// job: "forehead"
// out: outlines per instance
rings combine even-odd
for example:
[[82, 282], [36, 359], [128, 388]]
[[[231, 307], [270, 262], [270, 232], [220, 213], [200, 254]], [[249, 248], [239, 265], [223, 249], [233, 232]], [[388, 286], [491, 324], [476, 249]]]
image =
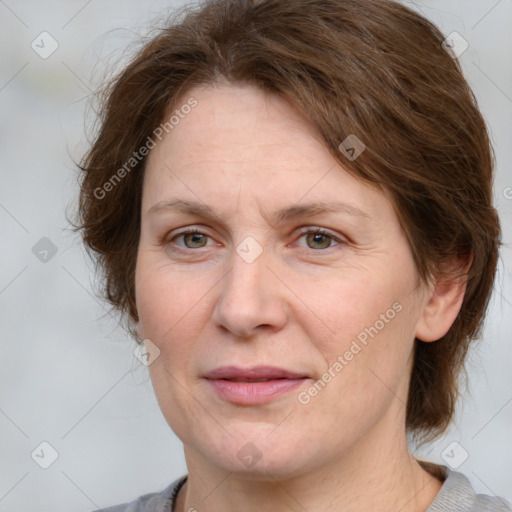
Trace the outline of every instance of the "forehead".
[[213, 197], [222, 207], [231, 202], [241, 202], [263, 197], [276, 210], [292, 203], [341, 201], [363, 210], [375, 204], [377, 191], [348, 173], [332, 156], [313, 124], [282, 97], [264, 92], [253, 87], [225, 84], [218, 86], [202, 86], [193, 89], [174, 105], [175, 110], [193, 98], [197, 103], [151, 151], [146, 168], [143, 203], [146, 211], [157, 203], [168, 201], [170, 195], [197, 202], [209, 202]]
[[329, 165], [331, 159], [325, 154], [326, 150], [313, 124], [285, 99], [277, 95], [266, 93], [254, 87], [229, 84], [221, 84], [213, 86], [200, 86], [183, 95], [180, 101], [176, 102], [175, 110], [179, 110], [191, 98], [195, 98], [196, 104], [164, 138], [165, 142], [152, 152], [150, 159], [165, 153], [184, 163], [192, 163], [207, 159], [213, 161], [243, 161], [254, 159], [261, 165], [273, 165], [278, 155], [292, 161], [301, 162], [304, 157], [321, 165]]

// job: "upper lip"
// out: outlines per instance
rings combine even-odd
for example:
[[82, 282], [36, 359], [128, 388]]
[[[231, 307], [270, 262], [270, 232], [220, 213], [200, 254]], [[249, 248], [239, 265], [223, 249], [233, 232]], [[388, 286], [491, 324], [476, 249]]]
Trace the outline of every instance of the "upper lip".
[[298, 379], [307, 378], [306, 375], [297, 373], [286, 369], [270, 366], [258, 366], [249, 368], [245, 368], [233, 366], [221, 366], [209, 372], [205, 375], [205, 378], [214, 380], [215, 379], [237, 380], [248, 381], [252, 381], [264, 379], [266, 380], [281, 379]]

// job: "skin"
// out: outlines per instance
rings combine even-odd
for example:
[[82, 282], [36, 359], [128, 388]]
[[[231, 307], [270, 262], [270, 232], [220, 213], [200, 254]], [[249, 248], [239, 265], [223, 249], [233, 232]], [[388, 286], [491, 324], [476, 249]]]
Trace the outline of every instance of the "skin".
[[[465, 286], [442, 282], [420, 285], [408, 242], [387, 195], [348, 174], [327, 150], [314, 126], [284, 99], [251, 87], [222, 83], [194, 88], [184, 99], [194, 96], [199, 104], [150, 151], [144, 180], [140, 239], [136, 272], [136, 299], [139, 316], [138, 335], [157, 346], [161, 354], [149, 367], [156, 396], [168, 424], [184, 444], [189, 480], [178, 495], [176, 511], [352, 511], [369, 510], [410, 512], [425, 510], [438, 493], [442, 483], [423, 470], [408, 451], [405, 428], [405, 409], [415, 336], [427, 342], [439, 339], [448, 331], [460, 308]], [[253, 366], [258, 364], [275, 365], [310, 376], [300, 388], [265, 405], [243, 406], [221, 400], [202, 377], [206, 372], [223, 365]], [[297, 397], [317, 381], [366, 327], [372, 326], [397, 302], [402, 308], [306, 406]], [[317, 201], [332, 201], [349, 203], [367, 215], [351, 215], [345, 211], [320, 213], [275, 224], [270, 217], [276, 210]], [[176, 198], [208, 205], [216, 214], [212, 219], [155, 206]], [[259, 243], [263, 252], [250, 264], [235, 251], [248, 235]], [[241, 463], [236, 453], [250, 441], [262, 456], [251, 468]], [[301, 233], [299, 228], [324, 228], [333, 238]], [[182, 227], [194, 227], [203, 237], [178, 236]]]

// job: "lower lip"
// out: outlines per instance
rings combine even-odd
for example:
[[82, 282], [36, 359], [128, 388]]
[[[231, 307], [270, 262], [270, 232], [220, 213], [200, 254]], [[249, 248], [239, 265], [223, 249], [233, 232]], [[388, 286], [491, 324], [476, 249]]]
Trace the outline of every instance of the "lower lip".
[[307, 379], [303, 378], [301, 379], [279, 379], [262, 382], [246, 382], [232, 381], [220, 379], [214, 380], [206, 379], [210, 384], [218, 395], [225, 400], [234, 403], [244, 405], [256, 405], [266, 403], [276, 398], [294, 390], [304, 383]]

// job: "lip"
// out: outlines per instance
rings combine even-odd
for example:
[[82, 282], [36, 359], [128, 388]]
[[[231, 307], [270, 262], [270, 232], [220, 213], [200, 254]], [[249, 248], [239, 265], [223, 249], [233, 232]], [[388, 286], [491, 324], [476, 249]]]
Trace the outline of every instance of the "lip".
[[232, 366], [225, 366], [214, 369], [204, 376], [206, 380], [220, 398], [230, 402], [242, 405], [257, 405], [267, 403], [294, 390], [305, 382], [310, 377], [288, 370], [271, 366], [260, 366], [249, 368], [243, 368]]

